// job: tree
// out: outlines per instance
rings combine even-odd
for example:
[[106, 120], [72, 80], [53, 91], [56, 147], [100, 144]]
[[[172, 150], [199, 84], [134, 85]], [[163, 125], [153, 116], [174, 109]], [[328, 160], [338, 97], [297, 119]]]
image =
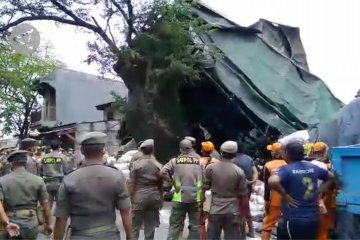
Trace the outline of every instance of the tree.
[[[39, 0], [3, 0], [0, 4], [0, 14], [4, 19], [0, 25], [0, 32], [6, 33], [11, 27], [26, 21], [41, 20], [54, 21], [59, 23], [73, 25], [97, 34], [98, 38], [95, 42], [88, 42], [90, 53], [87, 59], [88, 63], [95, 61], [101, 64], [103, 71], [110, 71], [113, 65], [115, 71], [124, 81], [129, 90], [127, 117], [129, 128], [137, 141], [148, 137], [155, 138], [158, 149], [163, 150], [157, 154], [161, 158], [166, 158], [171, 153], [165, 150], [177, 148], [178, 138], [185, 134], [186, 122], [179, 99], [179, 87], [184, 84], [191, 84], [195, 81], [200, 79], [201, 71], [200, 66], [204, 57], [203, 49], [193, 43], [192, 34], [207, 30], [203, 23], [192, 15], [192, 1], [180, 0], [169, 1], [165, 0], [144, 0], [140, 1], [126, 0], [51, 0], [47, 1]], [[102, 12], [97, 15], [91, 9], [97, 9]]]
[[38, 80], [47, 76], [58, 66], [58, 62], [47, 59], [46, 61], [36, 56], [23, 55], [15, 53], [9, 45], [0, 42], [0, 114], [1, 132], [4, 134], [13, 134], [18, 135], [20, 139], [27, 137], [28, 135], [30, 124], [30, 115], [33, 110], [39, 107], [38, 103], [39, 95], [38, 97], [39, 82]]

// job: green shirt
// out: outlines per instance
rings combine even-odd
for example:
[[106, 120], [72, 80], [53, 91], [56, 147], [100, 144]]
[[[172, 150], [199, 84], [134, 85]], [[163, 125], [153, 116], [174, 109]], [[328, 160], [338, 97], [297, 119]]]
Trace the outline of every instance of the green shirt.
[[[42, 203], [48, 200], [48, 194], [46, 189], [45, 184], [41, 178], [28, 172], [23, 168], [19, 168], [6, 175], [0, 178], [0, 200], [3, 202], [6, 213], [15, 209], [36, 209], [38, 205], [38, 202]], [[9, 219], [13, 222], [18, 224], [24, 228], [32, 228], [37, 226], [36, 216], [27, 218], [22, 217], [16, 218], [16, 217]]]

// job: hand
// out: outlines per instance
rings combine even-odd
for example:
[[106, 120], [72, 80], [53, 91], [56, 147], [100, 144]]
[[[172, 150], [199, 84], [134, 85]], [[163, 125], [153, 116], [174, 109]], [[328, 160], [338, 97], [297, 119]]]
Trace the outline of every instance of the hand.
[[250, 182], [253, 187], [257, 184], [257, 180], [254, 180]]
[[323, 200], [321, 199], [320, 198], [319, 204], [319, 208], [320, 214], [326, 214], [327, 213], [327, 209], [325, 205]]
[[6, 227], [6, 229], [10, 237], [16, 237], [20, 235], [20, 228], [17, 224], [13, 223], [8, 223]]
[[53, 233], [53, 231], [52, 227], [48, 224], [44, 224], [44, 233], [49, 236]]
[[283, 197], [283, 201], [287, 204], [288, 207], [298, 208], [299, 202], [294, 199], [288, 194], [287, 194]]

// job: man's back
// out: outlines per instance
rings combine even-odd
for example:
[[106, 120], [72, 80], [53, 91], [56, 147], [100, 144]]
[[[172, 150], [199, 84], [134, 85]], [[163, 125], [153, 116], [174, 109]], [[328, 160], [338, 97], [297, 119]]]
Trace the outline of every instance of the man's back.
[[[238, 209], [238, 204], [237, 200], [239, 196], [246, 192], [246, 182], [244, 173], [241, 169], [231, 162], [221, 161], [215, 164], [210, 164], [207, 168], [205, 172], [205, 188], [207, 189], [210, 187], [212, 194], [212, 202], [210, 210], [210, 214], [221, 214], [234, 213], [234, 209]], [[236, 210], [235, 213], [239, 213]]]
[[162, 165], [156, 160], [151, 156], [144, 156], [143, 158], [138, 160], [134, 162], [130, 174], [130, 183], [134, 184], [135, 188], [134, 196], [133, 194], [132, 199], [132, 210], [143, 210], [156, 209], [160, 208], [162, 202], [162, 198], [160, 190], [162, 183], [160, 176], [160, 172]]
[[136, 179], [136, 185], [138, 185], [144, 187], [144, 188], [153, 186], [157, 186], [159, 173], [161, 169], [162, 165], [156, 160], [151, 157], [153, 156], [149, 156], [148, 158], [143, 157], [143, 158], [136, 161], [133, 165], [132, 173]]
[[165, 165], [161, 171], [163, 175], [171, 174], [173, 173], [173, 177], [176, 184], [180, 189], [179, 193], [175, 193], [174, 197], [174, 201], [183, 202], [188, 203], [199, 202], [198, 192], [201, 191], [202, 179], [203, 171], [203, 167], [200, 163], [200, 159], [196, 158], [191, 154], [184, 154], [172, 159]]
[[319, 216], [318, 203], [318, 187], [317, 183], [319, 179], [322, 180], [327, 180], [328, 173], [326, 170], [322, 169], [317, 166], [305, 161], [298, 161], [300, 162], [295, 162], [282, 167], [277, 174], [278, 174], [281, 180], [281, 184], [289, 195], [298, 202], [298, 208], [289, 207], [285, 204], [282, 205], [282, 209], [283, 215], [285, 219], [304, 219], [311, 218], [315, 219]]
[[4, 195], [4, 200], [5, 210], [10, 210], [17, 207], [27, 205], [36, 208], [39, 199], [46, 196], [39, 196], [39, 195], [45, 186], [41, 178], [30, 173], [24, 170], [16, 170], [6, 175], [0, 179], [0, 185]]
[[[113, 224], [115, 221], [115, 209], [122, 209], [130, 207], [125, 177], [121, 171], [104, 165], [96, 165], [84, 166], [67, 175], [64, 179], [64, 186], [61, 186], [59, 192], [58, 207], [57, 212], [68, 211], [68, 213], [71, 217], [72, 227], [78, 230], [109, 224]], [[65, 209], [68, 203], [69, 208]]]
[[63, 177], [67, 170], [66, 164], [67, 158], [65, 155], [57, 151], [55, 151], [45, 155], [41, 160], [41, 166], [42, 172], [41, 174], [46, 177]]
[[249, 156], [245, 154], [240, 153], [235, 157], [234, 162], [237, 166], [243, 170], [248, 181], [252, 181], [253, 179], [253, 170], [254, 164], [253, 159]]

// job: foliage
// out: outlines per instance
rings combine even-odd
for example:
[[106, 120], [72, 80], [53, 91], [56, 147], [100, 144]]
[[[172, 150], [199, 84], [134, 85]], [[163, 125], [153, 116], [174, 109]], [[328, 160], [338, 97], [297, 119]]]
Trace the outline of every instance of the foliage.
[[122, 114], [126, 114], [127, 108], [127, 98], [125, 97], [120, 96], [116, 93], [115, 92], [111, 92], [112, 97], [113, 95], [114, 101], [114, 106], [118, 111], [118, 112]]
[[111, 72], [113, 64], [118, 60], [119, 54], [127, 54], [127, 50], [136, 51], [128, 56], [139, 55], [155, 64], [153, 74], [160, 79], [171, 79], [178, 78], [181, 74], [194, 79], [198, 78], [197, 64], [202, 57], [202, 52], [195, 47], [190, 37], [190, 28], [196, 31], [203, 30], [201, 22], [192, 16], [190, 8], [194, 2], [187, 0], [176, 0], [172, 1], [162, 0], [101, 0], [51, 0], [47, 1], [39, 0], [2, 0], [0, 4], [0, 15], [4, 17], [0, 21], [0, 32], [6, 32], [12, 27], [25, 21], [40, 20], [48, 20], [60, 23], [73, 25], [85, 30], [95, 33], [98, 38], [95, 42], [87, 42], [90, 53], [86, 60], [89, 64], [94, 61], [100, 63], [102, 72]]
[[157, 21], [149, 31], [139, 33], [133, 44], [132, 50], [143, 59], [152, 64], [152, 71], [150, 77], [155, 78], [160, 85], [162, 81], [169, 81], [176, 86], [179, 81], [186, 80], [189, 82], [200, 79], [199, 72], [201, 63], [205, 58], [203, 49], [200, 49], [199, 46], [194, 44], [191, 33], [202, 33], [208, 30], [206, 25], [199, 19], [194, 17], [191, 10], [192, 5], [181, 1], [175, 1], [175, 3], [164, 2], [158, 6], [158, 17]]
[[[129, 97], [125, 108], [129, 129], [136, 140], [153, 137], [162, 153], [172, 146], [177, 146], [176, 138], [183, 134], [186, 120], [181, 109], [178, 91], [180, 85], [192, 83], [200, 79], [203, 61], [213, 57], [212, 50], [194, 42], [194, 35], [199, 34], [209, 30], [207, 26], [192, 14], [192, 7], [196, 2], [188, 0], [49, 0], [1, 0], [0, 5], [0, 32], [6, 33], [14, 26], [26, 21], [44, 20], [76, 26], [80, 29], [94, 33], [98, 37], [95, 41], [87, 43], [90, 53], [85, 61], [100, 63], [102, 72], [107, 73], [114, 70], [123, 80], [129, 90]], [[120, 101], [122, 106], [125, 101]]]
[[43, 60], [39, 57], [19, 54], [15, 53], [8, 44], [0, 43], [0, 116], [1, 130], [3, 134], [16, 134], [22, 138], [27, 136], [30, 124], [30, 112], [38, 107], [38, 97], [39, 79], [48, 76], [58, 65], [58, 63], [49, 59]]

